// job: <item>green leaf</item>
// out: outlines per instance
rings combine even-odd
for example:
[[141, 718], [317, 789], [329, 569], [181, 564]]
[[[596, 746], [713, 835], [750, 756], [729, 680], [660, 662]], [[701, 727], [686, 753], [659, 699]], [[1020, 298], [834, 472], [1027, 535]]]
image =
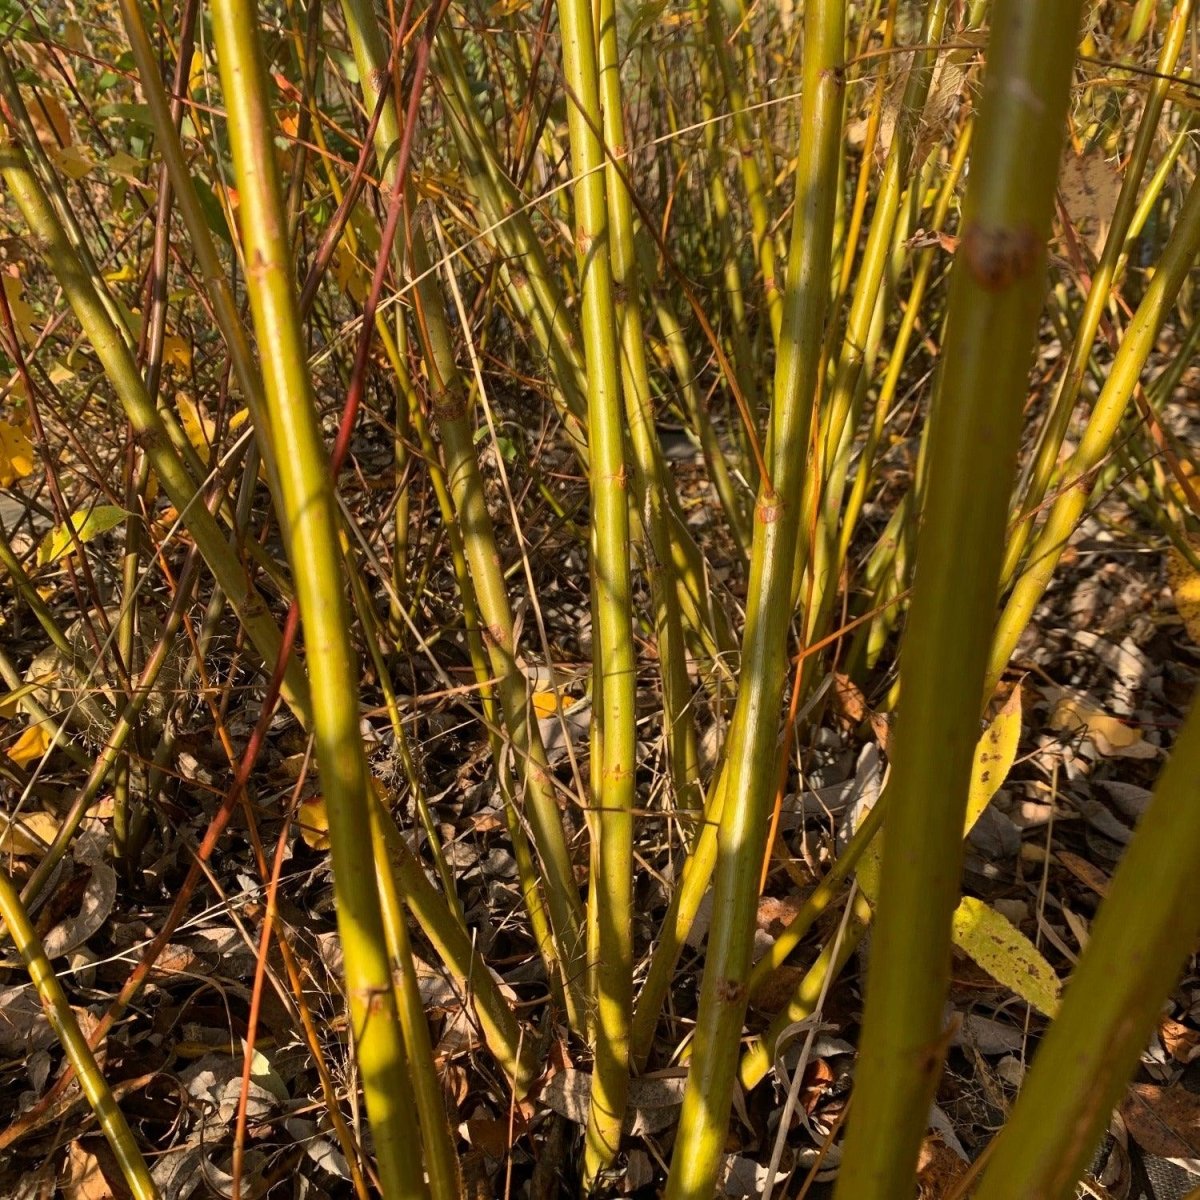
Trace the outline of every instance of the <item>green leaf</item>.
[[638, 6], [631, 21], [628, 34], [625, 40], [628, 45], [635, 45], [663, 16], [667, 7], [667, 0], [648, 0]]
[[1061, 984], [1053, 968], [1030, 940], [1002, 915], [977, 898], [964, 896], [955, 911], [953, 919], [953, 939], [956, 946], [994, 979], [1007, 987], [1044, 1015], [1054, 1018], [1059, 1007]]
[[193, 180], [197, 197], [211, 231], [228, 245], [233, 243], [223, 208], [206, 181], [194, 175]]
[[[82, 510], [71, 515], [70, 522], [81, 543], [85, 543], [123, 523], [129, 514], [118, 506], [102, 505], [87, 511]], [[71, 549], [74, 543], [69, 529], [65, 523], [54, 527], [43, 540], [38, 550], [38, 563], [43, 566], [55, 561]]]
[[95, 116], [99, 118], [113, 118], [122, 120], [130, 125], [150, 131], [154, 129], [153, 122], [148, 105], [129, 103], [112, 103], [99, 106], [95, 109]]

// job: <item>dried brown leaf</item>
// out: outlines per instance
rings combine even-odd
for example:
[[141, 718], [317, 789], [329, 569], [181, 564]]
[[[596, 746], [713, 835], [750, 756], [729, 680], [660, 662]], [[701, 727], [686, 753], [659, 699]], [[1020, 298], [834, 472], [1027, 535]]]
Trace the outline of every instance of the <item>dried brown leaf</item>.
[[1165, 1087], [1146, 1083], [1137, 1083], [1130, 1086], [1120, 1110], [1130, 1134], [1144, 1151], [1162, 1158], [1178, 1160], [1200, 1160], [1200, 1097], [1177, 1085]]

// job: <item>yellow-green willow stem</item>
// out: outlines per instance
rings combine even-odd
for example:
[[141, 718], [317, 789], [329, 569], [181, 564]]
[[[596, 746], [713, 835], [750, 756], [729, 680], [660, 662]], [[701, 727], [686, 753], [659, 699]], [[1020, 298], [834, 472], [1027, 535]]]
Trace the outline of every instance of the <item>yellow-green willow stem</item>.
[[[875, 154], [888, 77], [887, 72], [880, 70], [876, 72], [876, 80], [864, 133], [859, 172], [853, 203], [844, 242], [843, 260], [833, 299], [834, 308], [839, 306], [849, 286], [872, 177], [875, 172]], [[889, 0], [881, 40], [881, 50], [885, 53], [889, 52], [894, 42], [896, 15], [898, 0]], [[864, 21], [860, 31], [860, 53], [864, 36], [870, 27], [870, 21]]]
[[1163, 191], [1174, 170], [1179, 157], [1185, 148], [1192, 144], [1192, 133], [1195, 123], [1195, 115], [1190, 110], [1184, 117], [1166, 153], [1162, 156], [1143, 193], [1128, 229], [1122, 253], [1122, 260], [1118, 268], [1118, 278], [1122, 274], [1130, 254], [1155, 208], [1161, 203]]
[[[807, 537], [809, 516], [820, 504], [829, 466], [833, 461], [847, 425], [864, 370], [865, 356], [887, 266], [894, 251], [894, 237], [901, 203], [910, 183], [917, 187], [924, 172], [911, 173], [920, 119], [926, 103], [948, 6], [948, 0], [928, 0], [920, 36], [921, 50], [916, 51], [897, 118], [862, 257], [856, 274], [854, 290], [828, 402], [824, 407], [817, 456], [818, 469], [806, 476], [804, 492], [805, 522], [798, 548], [796, 583], [798, 589], [803, 568], [813, 552]], [[817, 537], [829, 542], [836, 537], [836, 531], [824, 529], [825, 522], [818, 517]]]
[[1007, 517], [1016, 461], [1029, 360], [1045, 289], [1045, 256], [1077, 38], [1080, 3], [1028, 6], [1021, 0], [996, 0], [961, 240], [951, 284], [942, 374], [934, 404], [918, 569], [901, 654], [902, 708], [895, 736], [880, 894], [854, 1099], [836, 1196], [841, 1200], [877, 1200], [910, 1196], [917, 1156], [941, 1063], [943, 1008], [949, 977], [952, 913], [958, 899], [964, 817]]
[[[732, 535], [742, 555], [748, 554], [751, 536], [746, 510], [747, 490], [735, 482], [712, 420], [700, 391], [697, 372], [677, 310], [660, 288], [654, 288], [651, 300], [682, 399], [682, 408], [690, 420], [701, 447], [709, 477], [724, 511]], [[647, 237], [638, 242], [641, 276], [648, 280], [654, 279], [654, 251]], [[739, 383], [753, 411], [753, 404], [739, 378]], [[732, 361], [737, 372], [737, 357]], [[727, 294], [731, 284], [726, 280]]]
[[1060, 491], [1030, 551], [1024, 568], [1013, 588], [997, 626], [984, 687], [989, 694], [1001, 675], [1046, 588], [1070, 537], [1093, 494], [1094, 473], [1107, 454], [1165, 318], [1173, 308], [1184, 283], [1194, 269], [1200, 245], [1200, 181], [1193, 180], [1171, 236], [1138, 307], [1126, 329], [1077, 449], [1061, 470]]
[[1016, 1195], [1033, 1200], [1063, 1200], [1070, 1195], [1141, 1053], [1166, 995], [1200, 931], [1200, 820], [1195, 801], [1200, 792], [1200, 704], [1195, 701], [1157, 786], [1151, 806], [1141, 820], [1092, 927], [1087, 946], [1068, 984], [1060, 1013], [1040, 1045], [1017, 1102], [988, 1159], [975, 1200], [1005, 1200]]
[[211, 10], [240, 202], [238, 207], [252, 316], [261, 352], [266, 402], [279, 487], [278, 508], [286, 516], [285, 533], [304, 633], [306, 658], [312, 689], [313, 735], [329, 819], [334, 888], [343, 952], [348, 1006], [384, 1194], [399, 1197], [427, 1197], [409, 1067], [398, 1018], [371, 848], [370, 783], [356, 704], [345, 688], [360, 675], [351, 643], [333, 487], [318, 423], [304, 340], [301, 335], [286, 222], [275, 164], [272, 120], [266, 98], [265, 73], [258, 39], [257, 6], [244, 0], [214, 0]]
[[[447, 477], [472, 575], [476, 601], [487, 632], [487, 650], [506, 727], [524, 790], [525, 808], [545, 872], [544, 887], [557, 945], [540, 947], [551, 959], [547, 969], [559, 971], [571, 1027], [582, 1032], [585, 1024], [581, 964], [583, 960], [582, 909], [544, 747], [532, 714], [529, 683], [517, 662], [512, 612], [475, 448], [466, 390], [457, 366], [443, 302], [417, 215], [416, 194], [408, 181], [404, 199], [414, 217], [410, 224], [412, 267], [416, 280], [420, 340], [429, 374], [432, 411], [442, 439]], [[342, 7], [361, 82], [366, 111], [375, 112], [382, 87], [389, 86], [388, 57], [373, 7], [367, 0], [343, 0]], [[399, 116], [393, 97], [384, 98], [375, 138], [376, 155], [385, 186], [395, 183], [401, 137]], [[403, 247], [397, 238], [397, 256]]]
[[608, 207], [596, 40], [616, 31], [594, 28], [591, 0], [558, 0], [571, 158], [582, 329], [587, 377], [591, 512], [590, 551], [593, 640], [593, 706], [590, 833], [592, 845], [588, 924], [589, 977], [593, 1014], [590, 1022], [594, 1059], [584, 1167], [585, 1186], [613, 1161], [619, 1145], [629, 1085], [629, 1024], [632, 1005], [632, 837], [636, 763], [636, 676], [633, 650], [629, 512], [624, 444], [624, 412], [611, 261], [612, 233]]
[[[41, 171], [41, 183], [53, 213], [76, 260], [80, 273], [85, 276], [93, 293], [127, 352], [132, 356], [136, 351], [126, 313], [113, 297], [78, 224], [75, 211], [66, 195], [60, 180], [31, 123], [5, 53], [0, 53], [0, 90], [7, 103], [6, 119], [10, 118], [19, 136], [13, 139], [20, 143], [26, 154]], [[160, 411], [160, 419], [175, 451], [189, 474], [197, 481], [205, 477], [204, 465], [173, 411], [167, 408]]]
[[780, 1042], [790, 1028], [812, 1015], [822, 994], [827, 990], [827, 978], [831, 975], [835, 978], [845, 967], [861, 943], [873, 916], [869, 901], [857, 890], [853, 896], [851, 919], [841, 938], [828, 941], [804, 975], [786, 1003], [772, 1019], [766, 1031], [750, 1041], [739, 1064], [739, 1083], [748, 1091], [759, 1084], [774, 1065]]
[[696, 1048], [689, 1073], [666, 1195], [669, 1200], [705, 1200], [712, 1195], [724, 1141], [746, 1003], [754, 921], [769, 811], [777, 784], [776, 763], [781, 697], [788, 664], [786, 649], [803, 477], [830, 285], [831, 247], [842, 126], [845, 7], [840, 0], [811, 0], [805, 7], [805, 44], [799, 117], [804, 134], [797, 151], [796, 199], [784, 295], [769, 438], [771, 478], [763, 480], [756, 505], [741, 677], [729, 741], [711, 926], [694, 1041]]
[[461, 1200], [463, 1185], [439, 1075], [434, 1066], [433, 1046], [414, 964], [400, 889], [389, 860], [385, 831], [391, 820], [381, 804], [370, 804], [369, 811], [377, 882], [389, 958], [392, 965], [396, 1005], [403, 1032], [403, 1039], [412, 1067], [412, 1077], [431, 1200]]
[[137, 725], [138, 718], [174, 648], [185, 610], [193, 595], [196, 582], [196, 566], [189, 561], [178, 582], [176, 594], [164, 630], [143, 666], [119, 715], [108, 731], [105, 743], [91, 763], [86, 782], [76, 793], [68, 810], [61, 820], [53, 840], [22, 888], [23, 903], [34, 905], [66, 853], [80, 825]]
[[105, 1080], [17, 891], [6, 871], [0, 870], [0, 916], [25, 964], [51, 1028], [62, 1046], [113, 1152], [124, 1179], [136, 1200], [157, 1200], [159, 1193], [126, 1120]]
[[[697, 54], [700, 110], [700, 118], [704, 125], [704, 144], [710, 167], [707, 173], [707, 188], [711, 212], [711, 223], [717, 235], [721, 265], [722, 285], [727, 298], [730, 324], [729, 352], [737, 382], [751, 412], [758, 413], [761, 400], [761, 383], [755, 365], [747, 319], [745, 286], [735, 235], [735, 219], [721, 167], [725, 152], [722, 141], [724, 131], [718, 115], [713, 65], [708, 54]], [[708, 0], [692, 0], [692, 10], [698, 25], [707, 25]], [[744, 553], [748, 553], [750, 539], [749, 530], [744, 528], [744, 540], [738, 539]], [[681, 376], [681, 383], [692, 380], [694, 375]]]
[[729, 45], [729, 36], [721, 0], [703, 0], [709, 47], [716, 60], [731, 114], [739, 168], [749, 211], [754, 252], [763, 276], [763, 289], [772, 341], [778, 348], [783, 312], [783, 302], [776, 274], [776, 255], [774, 225], [770, 215], [759, 153], [765, 148], [762, 137], [754, 129], [743, 83]]
[[872, 807], [828, 872], [805, 901], [800, 910], [775, 939], [767, 953], [755, 964], [748, 981], [748, 993], [753, 996], [774, 970], [781, 966], [819, 918], [837, 898], [844, 884], [881, 828], [886, 808], [882, 797]]
[[[505, 256], [499, 271], [516, 309], [526, 318], [551, 369], [556, 406], [581, 465], [588, 470], [589, 454], [586, 437], [586, 370], [581, 349], [582, 335], [530, 217], [526, 201], [502, 169], [470, 89], [456, 33], [446, 22], [438, 30], [436, 61], [451, 83], [445, 99], [452, 111], [450, 126], [461, 160], [481, 210], [489, 224], [485, 234]], [[712, 602], [705, 561], [682, 516], [671, 475], [663, 473], [660, 484], [665, 494], [664, 519], [668, 526], [669, 573], [677, 590], [681, 616], [714, 658], [733, 649], [732, 633], [722, 610]], [[633, 463], [639, 495], [653, 486], [639, 457]], [[631, 528], [636, 537], [649, 532], [640, 528], [643, 520], [641, 507], [631, 510]]]
[[[282, 636], [260, 594], [248, 580], [247, 573], [213, 517], [201, 501], [190, 473], [172, 446], [163, 419], [145, 389], [135, 361], [80, 264], [21, 148], [10, 141], [0, 146], [0, 174], [35, 238], [39, 241], [63, 291], [107, 375], [168, 498], [180, 514], [214, 576], [237, 613], [260, 660], [270, 668], [276, 660]], [[293, 658], [285, 675], [281, 694], [303, 724], [309, 724], [308, 684], [298, 661]]]
[[[451, 547], [451, 567], [460, 593], [464, 633], [475, 679], [479, 689], [479, 699], [502, 800], [502, 812], [513, 849], [522, 896], [530, 923], [530, 932], [543, 957], [552, 989], [566, 1004], [549, 913], [539, 887], [539, 878], [530, 843], [515, 800], [523, 770], [508, 750], [501, 728], [501, 719], [480, 624], [474, 590], [460, 528], [454, 518], [454, 509], [423, 411], [417, 405], [410, 410]], [[502, 1055], [492, 1047], [505, 1070], [515, 1079], [515, 1037]], [[406, 886], [405, 893], [411, 907], [413, 900]]]
[[1041, 505], [1057, 464], [1064, 437], [1079, 396], [1100, 322], [1111, 300], [1111, 290], [1138, 199], [1138, 193], [1153, 145], [1173, 73], [1190, 26], [1191, 0], [1176, 0], [1160, 53], [1155, 77], [1151, 80], [1135, 141], [1123, 174], [1122, 183], [1101, 256], [1092, 278], [1059, 390], [1038, 441], [1027, 487], [1022, 495], [1018, 526], [1010, 532], [1001, 580], [1008, 580], [1016, 570], [1033, 528], [1035, 510]]
[[[148, 37], [138, 0], [118, 0], [127, 37], [156, 134], [156, 145], [168, 173], [178, 209], [183, 220], [215, 318], [227, 348], [236, 375], [259, 438], [269, 436], [262, 378], [206, 215], [202, 207], [159, 70], [159, 58]], [[273, 456], [265, 455], [266, 470], [274, 470]]]
[[638, 301], [642, 293], [633, 208], [629, 194], [616, 13], [612, 0], [600, 0], [598, 7], [599, 81], [604, 140], [608, 153], [605, 175], [609, 221], [609, 247], [624, 404], [634, 465], [634, 492], [645, 529], [646, 571], [651, 589], [663, 701], [662, 722], [668, 765], [679, 807], [699, 810], [703, 802], [684, 639], [672, 561], [672, 543], [666, 469], [655, 426], [654, 409], [646, 351], [646, 334]]
[[694, 837], [678, 884], [674, 890], [659, 930], [658, 940], [651, 954], [649, 970], [637, 999], [631, 1033], [632, 1058], [636, 1069], [643, 1068], [650, 1054], [661, 1008], [670, 989], [675, 967], [709, 886], [717, 857], [718, 831], [726, 796], [727, 764], [722, 764], [710, 786], [699, 831]]
[[383, 822], [383, 833], [391, 866], [398, 878], [405, 903], [457, 986], [470, 1005], [482, 1031], [485, 1044], [509, 1077], [518, 1098], [525, 1096], [533, 1077], [532, 1042], [523, 1041], [522, 1033], [511, 1008], [470, 937], [449, 914], [445, 902], [425, 875], [425, 869], [405, 843], [394, 823], [389, 819]]
[[[937, 253], [931, 245], [920, 252], [899, 329], [895, 335], [883, 381], [876, 402], [872, 425], [862, 450], [859, 468], [843, 511], [838, 557], [838, 569], [845, 563], [870, 482], [874, 478], [875, 453], [882, 436], [908, 356], [908, 348], [919, 317]], [[968, 120], [958, 134], [952, 159], [935, 205], [930, 227], [936, 232], [943, 229], [970, 149], [974, 128], [974, 120]]]
[[[462, 929], [466, 929], [466, 919], [456, 891], [454, 873], [444, 854], [441, 837], [413, 759], [396, 691], [382, 648], [384, 641], [368, 585], [344, 533], [341, 540], [345, 566], [351, 586], [351, 600], [378, 683], [394, 740], [394, 753], [400, 760], [416, 814], [426, 835], [429, 852], [442, 887], [448, 914]], [[386, 895], [380, 887], [381, 900]], [[385, 905], [385, 922], [388, 916]]]
[[458, 33], [448, 21], [438, 29], [434, 62], [449, 88], [450, 129], [469, 183], [491, 228], [488, 234], [504, 257], [500, 265], [501, 276], [517, 308], [529, 323], [538, 345], [550, 365], [552, 376], [561, 394], [559, 412], [580, 462], [587, 465], [586, 406], [586, 374], [580, 348], [578, 327], [562, 297], [544, 246], [536, 235], [522, 196], [503, 170], [488, 139], [488, 133], [471, 92]]

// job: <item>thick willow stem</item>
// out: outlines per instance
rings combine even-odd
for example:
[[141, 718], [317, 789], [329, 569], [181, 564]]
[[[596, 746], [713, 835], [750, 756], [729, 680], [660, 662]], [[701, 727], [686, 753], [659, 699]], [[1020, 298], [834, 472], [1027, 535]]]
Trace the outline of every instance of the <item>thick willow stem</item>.
[[294, 286], [286, 218], [276, 169], [255, 5], [244, 0], [215, 0], [211, 10], [240, 198], [239, 212], [252, 314], [260, 348], [268, 419], [286, 541], [304, 633], [312, 696], [313, 733], [329, 819], [330, 842], [349, 1011], [385, 1195], [427, 1197], [410, 1071], [433, 1072], [433, 1062], [409, 1059], [403, 1042], [372, 855], [370, 782], [356, 704], [346, 702], [346, 682], [360, 677], [350, 637], [333, 484], [318, 421]]
[[952, 913], [958, 898], [963, 826], [989, 639], [1020, 432], [1027, 367], [1044, 294], [1045, 254], [1079, 19], [1079, 4], [1028, 6], [1017, 0], [996, 3], [986, 80], [964, 213], [963, 237], [952, 280], [943, 371], [936, 397], [916, 584], [901, 654], [902, 704], [893, 758], [879, 910], [872, 954], [859, 1067], [838, 1198], [857, 1200], [908, 1197], [942, 1056], [942, 1011], [949, 978]]
[[832, 237], [842, 124], [845, 6], [838, 0], [811, 0], [805, 11], [805, 48], [800, 119], [806, 134], [798, 150], [795, 209], [780, 332], [769, 442], [771, 478], [762, 480], [755, 515], [742, 672], [730, 736], [716, 869], [714, 906], [692, 1059], [666, 1195], [671, 1200], [707, 1199], [713, 1193], [731, 1099], [746, 1002], [754, 920], [768, 816], [777, 781], [775, 771], [763, 767], [776, 761], [781, 695], [786, 672], [792, 572], [799, 529], [802, 483], [829, 291]]

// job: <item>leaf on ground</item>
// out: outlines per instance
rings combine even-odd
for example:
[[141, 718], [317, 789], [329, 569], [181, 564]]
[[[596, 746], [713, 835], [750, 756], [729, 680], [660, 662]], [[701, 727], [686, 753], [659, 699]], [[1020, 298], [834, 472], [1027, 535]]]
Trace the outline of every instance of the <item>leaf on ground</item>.
[[1164, 1087], [1146, 1083], [1131, 1084], [1119, 1109], [1130, 1133], [1144, 1151], [1162, 1158], [1192, 1162], [1200, 1161], [1200, 1097], [1177, 1085]]
[[[674, 1124], [682, 1104], [686, 1076], [681, 1073], [669, 1075], [647, 1075], [634, 1078], [630, 1083], [628, 1107], [625, 1117], [625, 1132], [638, 1136], [660, 1132]], [[553, 1075], [542, 1090], [540, 1099], [549, 1108], [577, 1124], [586, 1125], [590, 1108], [591, 1072], [568, 1068]]]
[[[118, 506], [100, 505], [88, 510], [81, 510], [71, 514], [70, 522], [80, 542], [85, 544], [104, 533], [111, 530], [126, 520], [128, 513]], [[66, 524], [55, 525], [45, 537], [38, 548], [38, 564], [44, 566], [54, 562], [74, 547], [74, 541]]]
[[1159, 1022], [1159, 1036], [1164, 1048], [1178, 1062], [1189, 1064], [1200, 1058], [1200, 1031], [1164, 1015]]
[[982, 901], [973, 897], [963, 897], [955, 911], [953, 919], [954, 944], [996, 981], [1006, 986], [1044, 1015], [1053, 1017], [1058, 1009], [1061, 984], [1053, 968], [1031, 941], [1004, 917]]
[[973, 762], [964, 833], [969, 832], [1002, 785], [1015, 761], [1021, 729], [1021, 689], [1018, 685], [1012, 692], [977, 744]]
[[917, 1167], [917, 1179], [920, 1200], [940, 1200], [954, 1193], [969, 1169], [969, 1164], [936, 1134], [931, 1134], [922, 1142]]
[[1107, 757], [1152, 758], [1157, 756], [1159, 749], [1144, 740], [1142, 732], [1094, 708], [1075, 695], [1053, 689], [1058, 694], [1049, 718], [1049, 728], [1089, 739], [1101, 755]]
[[0, 487], [9, 488], [19, 479], [32, 473], [34, 466], [34, 449], [28, 437], [18, 426], [5, 422], [0, 422]]
[[28, 982], [0, 989], [0, 1051], [6, 1055], [26, 1056], [55, 1044], [57, 1037], [46, 1016], [35, 989]]
[[[533, 691], [531, 695], [531, 702], [535, 715], [540, 719], [547, 719], [555, 716], [558, 711], [558, 694], [553, 691]], [[567, 707], [568, 702], [564, 702], [563, 708]]]
[[61, 1183], [61, 1194], [65, 1200], [113, 1200], [114, 1194], [105, 1176], [97, 1157], [76, 1139], [69, 1147], [66, 1178]]
[[867, 716], [868, 708], [864, 694], [847, 675], [835, 673], [831, 701], [835, 712], [848, 726], [855, 727]]
[[117, 893], [117, 880], [115, 870], [107, 860], [99, 859], [89, 863], [90, 873], [79, 903], [79, 910], [54, 926], [44, 938], [44, 949], [48, 958], [53, 959], [69, 954], [83, 946], [107, 921], [113, 910]]
[[1093, 864], [1080, 856], [1069, 851], [1059, 850], [1056, 853], [1063, 866], [1077, 879], [1101, 897], [1106, 896], [1111, 882], [1109, 876]]
[[1200, 645], [1200, 572], [1196, 571], [1186, 557], [1177, 549], [1172, 547], [1168, 555], [1167, 576], [1177, 611], [1193, 644]]
[[57, 834], [60, 822], [51, 814], [44, 812], [32, 812], [27, 814], [21, 813], [19, 821], [0, 813], [0, 854], [22, 856], [41, 856]]
[[27, 766], [30, 762], [42, 758], [50, 747], [51, 735], [47, 725], [40, 723], [29, 725], [7, 751], [9, 757], [20, 766]]

